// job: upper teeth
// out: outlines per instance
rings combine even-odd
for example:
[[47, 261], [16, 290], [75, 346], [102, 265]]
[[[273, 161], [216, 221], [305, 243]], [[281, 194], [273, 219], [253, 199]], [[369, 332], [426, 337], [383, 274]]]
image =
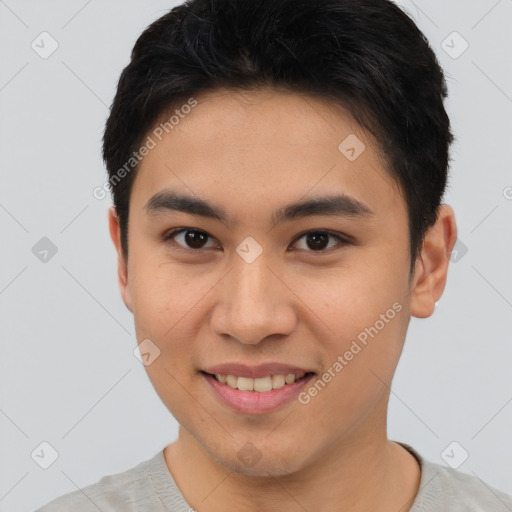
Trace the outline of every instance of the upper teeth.
[[286, 384], [291, 384], [305, 375], [305, 373], [299, 373], [301, 374], [276, 375], [259, 378], [254, 378], [240, 377], [232, 375], [227, 375], [215, 374], [216, 379], [220, 382], [227, 385], [231, 388], [246, 391], [266, 392], [275, 389], [281, 388]]

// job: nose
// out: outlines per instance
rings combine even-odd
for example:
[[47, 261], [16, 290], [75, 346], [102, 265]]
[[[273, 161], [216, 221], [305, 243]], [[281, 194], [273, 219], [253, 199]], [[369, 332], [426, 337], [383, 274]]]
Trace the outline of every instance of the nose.
[[275, 269], [269, 267], [263, 254], [250, 264], [237, 256], [231, 269], [219, 284], [219, 295], [211, 319], [211, 327], [215, 333], [225, 338], [232, 338], [243, 344], [255, 345], [272, 336], [281, 337], [290, 335], [295, 328], [297, 321], [296, 315], [293, 305], [293, 294]]

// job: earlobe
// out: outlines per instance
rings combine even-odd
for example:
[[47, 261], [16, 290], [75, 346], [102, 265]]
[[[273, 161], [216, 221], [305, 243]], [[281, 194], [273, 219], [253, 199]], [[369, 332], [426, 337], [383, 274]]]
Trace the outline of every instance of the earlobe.
[[128, 309], [132, 312], [132, 303], [128, 277], [128, 268], [126, 259], [123, 252], [121, 241], [121, 231], [119, 219], [115, 207], [109, 207], [108, 216], [109, 229], [111, 238], [117, 253], [117, 263], [118, 267], [117, 271], [118, 275], [118, 283], [123, 301]]
[[439, 208], [438, 217], [435, 225], [431, 227], [425, 236], [421, 252], [416, 262], [415, 272], [411, 289], [411, 314], [418, 318], [426, 318], [432, 315], [435, 309], [435, 305], [442, 295], [446, 284], [448, 268], [451, 254], [457, 238], [457, 230], [454, 211], [450, 206], [443, 204]]

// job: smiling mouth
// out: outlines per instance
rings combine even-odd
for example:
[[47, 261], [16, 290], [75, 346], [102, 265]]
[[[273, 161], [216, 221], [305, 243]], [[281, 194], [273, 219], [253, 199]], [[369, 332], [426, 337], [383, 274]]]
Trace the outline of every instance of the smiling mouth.
[[263, 393], [283, 388], [292, 384], [308, 379], [314, 374], [313, 372], [299, 373], [296, 374], [290, 373], [286, 375], [282, 374], [270, 375], [259, 378], [252, 378], [233, 375], [216, 374], [212, 374], [202, 371], [203, 374], [232, 389], [243, 391], [252, 391], [256, 393]]

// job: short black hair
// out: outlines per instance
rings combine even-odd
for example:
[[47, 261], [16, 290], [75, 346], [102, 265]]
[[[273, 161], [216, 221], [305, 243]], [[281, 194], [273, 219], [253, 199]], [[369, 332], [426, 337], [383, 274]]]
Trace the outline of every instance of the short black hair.
[[187, 0], [155, 21], [141, 34], [133, 48], [130, 61], [121, 74], [104, 132], [103, 156], [108, 172], [114, 205], [120, 220], [123, 252], [128, 257], [128, 224], [130, 195], [138, 160], [134, 156], [158, 118], [201, 93], [223, 88], [234, 90], [252, 90], [268, 86], [284, 91], [304, 93], [336, 103], [347, 109], [358, 124], [374, 136], [389, 173], [399, 185], [408, 210], [411, 263], [411, 274], [427, 230], [435, 223], [448, 178], [449, 148], [453, 138], [443, 100], [448, 95], [444, 74], [426, 38], [409, 16], [390, 0]]

